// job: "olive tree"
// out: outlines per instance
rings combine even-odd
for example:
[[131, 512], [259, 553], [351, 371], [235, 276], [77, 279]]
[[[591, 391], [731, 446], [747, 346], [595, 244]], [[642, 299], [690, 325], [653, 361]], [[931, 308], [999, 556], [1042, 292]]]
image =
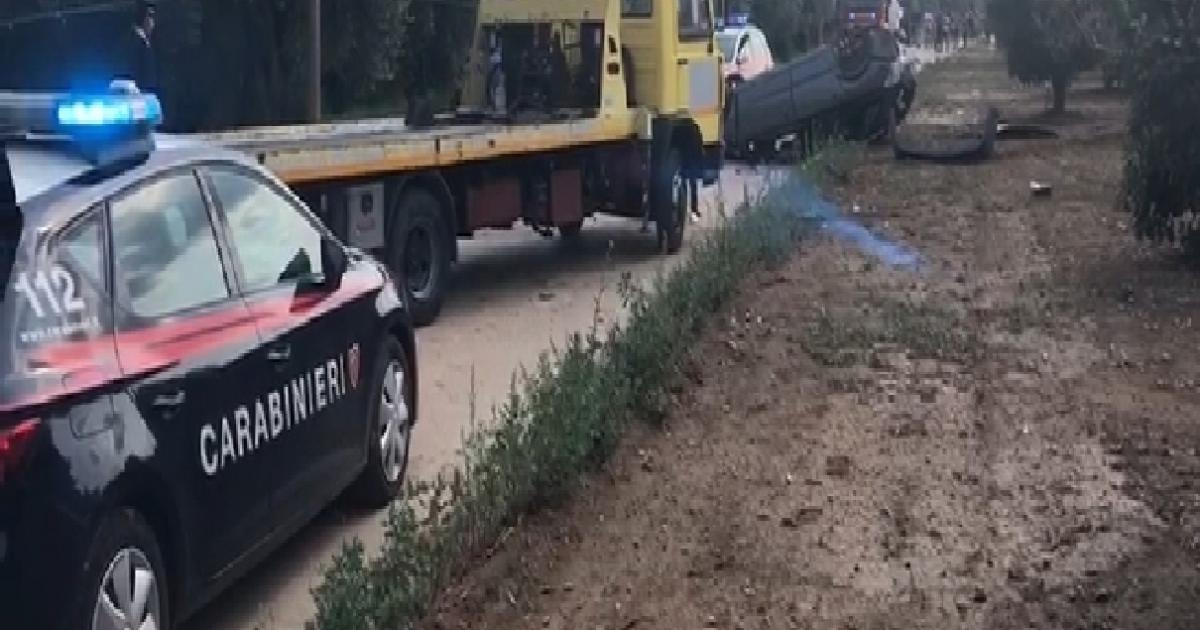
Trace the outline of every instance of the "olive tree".
[[1200, 13], [1200, 3], [1195, 0], [1140, 0], [1143, 22], [1134, 52], [1130, 128], [1131, 135], [1125, 167], [1125, 204], [1134, 216], [1134, 228], [1138, 236], [1154, 241], [1182, 244], [1190, 254], [1200, 255], [1200, 114]]
[[1050, 82], [1053, 93], [1053, 110], [1059, 113], [1065, 109], [1068, 88], [1078, 74], [1093, 67], [1101, 58], [1101, 48], [1098, 39], [1108, 20], [1102, 6], [1094, 0], [989, 0], [988, 17], [990, 28], [1005, 51], [1010, 74], [1025, 82]]

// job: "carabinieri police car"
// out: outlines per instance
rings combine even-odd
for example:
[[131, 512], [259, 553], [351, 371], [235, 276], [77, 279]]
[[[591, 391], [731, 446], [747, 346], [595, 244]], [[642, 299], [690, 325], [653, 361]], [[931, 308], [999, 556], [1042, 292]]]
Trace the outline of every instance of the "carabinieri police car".
[[340, 243], [288, 189], [247, 157], [152, 132], [162, 115], [158, 100], [117, 83], [112, 92], [89, 97], [0, 93], [0, 475], [0, 628], [16, 629], [164, 629], [172, 626], [222, 590], [345, 490], [371, 506], [384, 506], [395, 496], [404, 478], [417, 392], [414, 336], [402, 293], [381, 263]]

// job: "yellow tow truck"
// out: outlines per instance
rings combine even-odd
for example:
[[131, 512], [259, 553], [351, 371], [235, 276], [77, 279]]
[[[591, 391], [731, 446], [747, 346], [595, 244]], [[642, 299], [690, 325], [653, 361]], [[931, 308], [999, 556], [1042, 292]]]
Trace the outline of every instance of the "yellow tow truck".
[[203, 139], [249, 153], [287, 182], [345, 241], [379, 256], [404, 279], [418, 324], [432, 323], [440, 310], [451, 265], [457, 257], [457, 240], [484, 229], [508, 229], [521, 222], [547, 235], [576, 236], [588, 215], [606, 213], [654, 222], [661, 251], [675, 254], [681, 247], [689, 211], [696, 211], [699, 187], [714, 184], [721, 168], [724, 95], [711, 0], [480, 0], [476, 28], [461, 82], [458, 107], [421, 126], [394, 119], [247, 129], [207, 135]]

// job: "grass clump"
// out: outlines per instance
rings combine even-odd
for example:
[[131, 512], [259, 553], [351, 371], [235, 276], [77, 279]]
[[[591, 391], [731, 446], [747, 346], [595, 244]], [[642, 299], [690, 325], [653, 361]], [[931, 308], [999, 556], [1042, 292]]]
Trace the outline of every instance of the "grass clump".
[[963, 319], [948, 311], [927, 305], [889, 299], [871, 303], [867, 309], [847, 309], [837, 312], [823, 310], [810, 324], [808, 334], [801, 337], [801, 344], [806, 353], [822, 364], [834, 367], [849, 367], [860, 362], [865, 354], [878, 347], [885, 346], [903, 347], [912, 357], [945, 360], [959, 360], [969, 355], [978, 342], [974, 327], [965, 325]]
[[536, 366], [516, 380], [507, 401], [497, 410], [494, 423], [473, 429], [465, 439], [463, 462], [453, 471], [431, 482], [412, 484], [388, 512], [383, 550], [377, 558], [367, 558], [360, 542], [346, 544], [326, 572], [323, 583], [313, 591], [318, 611], [313, 625], [323, 630], [411, 628], [428, 613], [439, 591], [527, 513], [562, 501], [585, 474], [593, 470], [612, 453], [624, 428], [635, 418], [662, 419], [667, 391], [684, 354], [700, 334], [705, 320], [732, 296], [741, 280], [754, 268], [784, 260], [793, 247], [804, 222], [785, 200], [767, 198], [740, 212], [710, 234], [675, 271], [658, 278], [650, 289], [636, 287], [627, 277], [621, 287], [628, 318], [605, 334], [596, 330], [571, 336], [565, 344], [543, 355]]

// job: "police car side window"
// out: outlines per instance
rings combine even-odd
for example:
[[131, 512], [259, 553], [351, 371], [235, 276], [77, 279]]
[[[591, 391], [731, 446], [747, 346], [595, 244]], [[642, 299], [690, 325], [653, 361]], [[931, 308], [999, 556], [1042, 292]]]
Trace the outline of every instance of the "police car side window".
[[214, 195], [223, 211], [236, 255], [239, 260], [243, 287], [246, 292], [256, 292], [283, 284], [312, 277], [322, 273], [321, 252], [322, 232], [286, 198], [258, 178], [229, 168], [213, 168], [208, 175]]
[[21, 299], [17, 311], [17, 339], [21, 345], [35, 345], [46, 342], [89, 338], [108, 329], [110, 311], [106, 291], [102, 213], [91, 211], [55, 236], [48, 259], [34, 268], [17, 270], [13, 282], [14, 294]]
[[194, 174], [188, 172], [171, 175], [154, 181], [112, 202], [111, 217], [115, 283], [124, 303], [138, 319], [161, 317], [226, 300], [231, 296], [206, 202]]

